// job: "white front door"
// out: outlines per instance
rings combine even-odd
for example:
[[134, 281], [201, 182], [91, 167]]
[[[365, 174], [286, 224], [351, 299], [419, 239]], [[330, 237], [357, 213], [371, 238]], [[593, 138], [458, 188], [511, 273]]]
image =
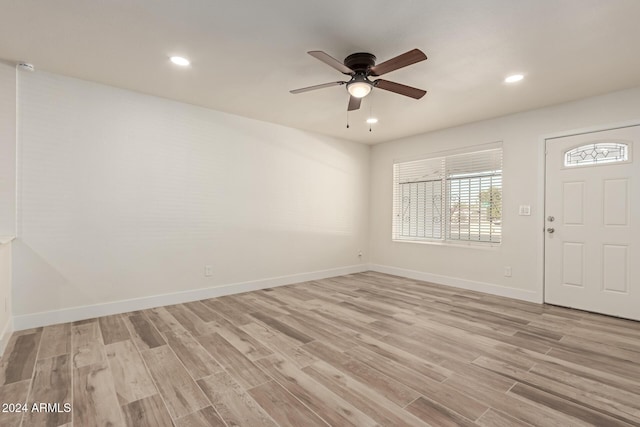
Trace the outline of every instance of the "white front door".
[[631, 319], [640, 320], [640, 159], [640, 126], [630, 127], [546, 140], [545, 241], [545, 302], [585, 310]]

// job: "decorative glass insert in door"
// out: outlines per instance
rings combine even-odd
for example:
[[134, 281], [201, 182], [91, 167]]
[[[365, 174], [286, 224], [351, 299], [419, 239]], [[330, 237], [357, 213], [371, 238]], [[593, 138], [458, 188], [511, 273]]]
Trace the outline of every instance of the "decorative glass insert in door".
[[593, 165], [617, 162], [629, 161], [629, 147], [627, 143], [615, 142], [599, 142], [576, 147], [564, 153], [564, 166], [568, 167], [588, 165]]

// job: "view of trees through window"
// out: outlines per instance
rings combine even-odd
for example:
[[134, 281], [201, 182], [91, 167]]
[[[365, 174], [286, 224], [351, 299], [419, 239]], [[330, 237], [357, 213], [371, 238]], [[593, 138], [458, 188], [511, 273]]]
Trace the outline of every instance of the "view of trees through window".
[[486, 176], [475, 176], [459, 178], [449, 178], [448, 183], [448, 207], [447, 211], [449, 215], [447, 237], [451, 240], [462, 240], [496, 242], [500, 242], [501, 232], [502, 204], [502, 182], [501, 175], [494, 174]]

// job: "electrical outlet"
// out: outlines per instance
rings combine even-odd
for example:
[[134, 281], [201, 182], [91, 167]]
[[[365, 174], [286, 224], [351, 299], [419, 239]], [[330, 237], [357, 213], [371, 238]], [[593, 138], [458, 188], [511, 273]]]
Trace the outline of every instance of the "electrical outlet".
[[207, 277], [209, 277], [213, 275], [213, 266], [209, 265], [206, 265], [204, 271], [204, 275]]
[[507, 277], [512, 277], [512, 268], [509, 266], [505, 266], [504, 269], [504, 276]]

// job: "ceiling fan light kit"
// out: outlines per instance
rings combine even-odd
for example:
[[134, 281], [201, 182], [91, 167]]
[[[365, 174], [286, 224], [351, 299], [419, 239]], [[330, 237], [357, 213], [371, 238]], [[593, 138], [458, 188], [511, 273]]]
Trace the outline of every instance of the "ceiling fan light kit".
[[371, 81], [370, 76], [377, 77], [390, 72], [427, 59], [426, 55], [418, 49], [414, 49], [375, 66], [376, 58], [373, 54], [361, 52], [349, 55], [341, 62], [322, 51], [308, 51], [309, 54], [344, 74], [352, 76], [349, 81], [337, 81], [293, 90], [289, 92], [296, 94], [334, 86], [345, 85], [350, 97], [347, 110], [352, 111], [360, 108], [362, 98], [366, 97], [374, 87], [420, 100], [426, 93], [426, 91], [386, 80], [382, 79]]
[[351, 96], [358, 98], [362, 98], [366, 96], [371, 92], [372, 88], [372, 82], [365, 78], [359, 79], [355, 79], [354, 76], [354, 80], [348, 83], [347, 84], [347, 90]]

